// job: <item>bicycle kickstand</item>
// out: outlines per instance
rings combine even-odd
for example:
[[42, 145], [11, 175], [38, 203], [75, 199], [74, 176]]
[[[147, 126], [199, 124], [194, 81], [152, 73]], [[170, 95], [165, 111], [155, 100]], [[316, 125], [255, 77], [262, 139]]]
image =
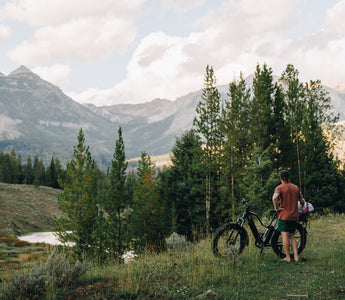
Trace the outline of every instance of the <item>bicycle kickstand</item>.
[[260, 251], [260, 255], [261, 257], [265, 255], [263, 246]]

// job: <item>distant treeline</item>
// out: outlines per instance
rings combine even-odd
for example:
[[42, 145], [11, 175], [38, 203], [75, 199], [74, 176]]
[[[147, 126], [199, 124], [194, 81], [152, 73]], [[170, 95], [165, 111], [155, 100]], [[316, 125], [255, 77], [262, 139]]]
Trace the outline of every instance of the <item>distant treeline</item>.
[[58, 157], [52, 157], [50, 164], [46, 167], [44, 164], [43, 160], [35, 156], [33, 162], [30, 154], [27, 158], [26, 163], [23, 163], [21, 155], [17, 155], [15, 149], [14, 149], [9, 153], [0, 152], [0, 182], [15, 184], [25, 184], [39, 186], [49, 186], [55, 188], [60, 188], [58, 181], [59, 178], [64, 179], [66, 173], [62, 166]]

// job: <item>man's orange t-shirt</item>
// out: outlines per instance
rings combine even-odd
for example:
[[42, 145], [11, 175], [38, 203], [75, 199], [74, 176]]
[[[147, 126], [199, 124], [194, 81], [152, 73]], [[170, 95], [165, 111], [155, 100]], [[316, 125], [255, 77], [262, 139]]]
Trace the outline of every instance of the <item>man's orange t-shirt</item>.
[[301, 198], [302, 200], [302, 195], [298, 187], [295, 185], [291, 183], [285, 183], [285, 182], [275, 188], [275, 193], [278, 193], [280, 198], [280, 206], [283, 210], [282, 209], [279, 213], [279, 219], [289, 221], [299, 221], [298, 202]]

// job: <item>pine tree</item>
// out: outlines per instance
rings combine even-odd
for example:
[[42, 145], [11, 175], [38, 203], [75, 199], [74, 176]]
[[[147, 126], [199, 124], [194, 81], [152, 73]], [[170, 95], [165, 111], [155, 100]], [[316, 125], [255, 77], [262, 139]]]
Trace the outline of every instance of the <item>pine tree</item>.
[[295, 156], [290, 154], [297, 153], [291, 138], [291, 129], [287, 121], [286, 117], [288, 112], [287, 109], [287, 105], [285, 101], [285, 96], [281, 86], [276, 83], [274, 87], [274, 91], [272, 107], [272, 122], [274, 125], [272, 131], [273, 143], [270, 156], [275, 170], [284, 169], [290, 169], [291, 165], [290, 160]]
[[24, 183], [27, 184], [31, 185], [33, 182], [34, 178], [32, 162], [31, 155], [29, 155], [27, 159], [27, 162], [25, 166], [24, 167]]
[[34, 177], [33, 184], [36, 188], [37, 187], [40, 185], [45, 185], [45, 170], [44, 166], [43, 159], [40, 159], [40, 161], [36, 155], [34, 159], [33, 170]]
[[338, 189], [339, 183], [339, 179], [337, 171], [336, 164], [330, 151], [330, 145], [324, 136], [321, 125], [327, 122], [329, 125], [337, 120], [330, 111], [330, 99], [327, 93], [323, 88], [320, 81], [312, 81], [306, 85], [305, 97], [306, 109], [301, 128], [301, 151], [303, 174], [303, 189], [304, 197], [318, 208], [324, 207], [334, 207], [334, 201], [339, 193]]
[[159, 250], [162, 246], [162, 242], [165, 236], [167, 228], [166, 223], [167, 219], [165, 215], [165, 209], [160, 200], [157, 185], [157, 177], [155, 177], [155, 168], [151, 161], [151, 157], [145, 153], [147, 152], [142, 152], [141, 157], [138, 163], [137, 178], [137, 184], [135, 194], [135, 199], [133, 205], [132, 219], [131, 220], [132, 231], [137, 249], [144, 249]]
[[171, 155], [172, 166], [160, 172], [159, 177], [159, 183], [161, 198], [166, 200], [166, 205], [170, 211], [170, 233], [175, 232], [179, 234], [187, 236], [187, 238], [192, 239], [194, 231], [205, 230], [204, 226], [205, 220], [204, 208], [205, 190], [203, 183], [201, 179], [205, 177], [205, 171], [200, 161], [201, 155], [201, 141], [192, 129], [191, 130], [184, 133], [180, 138], [176, 138], [175, 144], [172, 150], [172, 157]]
[[285, 118], [285, 122], [287, 129], [289, 138], [285, 137], [283, 141], [285, 142], [285, 146], [281, 147], [282, 159], [284, 162], [283, 168], [289, 169], [290, 173], [290, 178], [294, 181], [299, 181], [299, 167], [298, 163], [299, 159], [299, 154], [297, 150], [297, 145], [301, 138], [301, 134], [302, 122], [307, 109], [305, 103], [305, 88], [298, 78], [299, 72], [290, 63], [280, 77], [280, 81], [284, 96], [284, 100], [286, 109]]
[[264, 150], [259, 147], [255, 147], [252, 151], [250, 160], [248, 161], [243, 169], [243, 180], [241, 184], [243, 189], [245, 192], [245, 197], [255, 204], [262, 208], [268, 208], [272, 206], [271, 196], [274, 189], [279, 183], [279, 180], [277, 180], [277, 172], [273, 169], [273, 164], [270, 158], [271, 149], [269, 148]]
[[122, 136], [122, 130], [119, 126], [118, 133], [118, 139], [116, 142], [115, 150], [113, 156], [112, 164], [110, 172], [110, 183], [107, 189], [107, 196], [104, 203], [104, 209], [109, 216], [110, 228], [110, 242], [113, 259], [120, 259], [124, 251], [125, 237], [124, 233], [125, 231], [124, 227], [125, 223], [123, 217], [124, 210], [128, 207], [128, 194], [126, 190], [126, 172], [128, 164], [125, 158], [125, 148]]
[[257, 64], [255, 75], [253, 81], [253, 98], [251, 102], [250, 115], [250, 128], [252, 144], [263, 149], [266, 149], [272, 145], [274, 141], [272, 129], [273, 131], [276, 125], [273, 123], [272, 112], [272, 106], [274, 90], [272, 71], [272, 69], [268, 68], [266, 64], [262, 68]]
[[73, 248], [75, 253], [80, 260], [88, 256], [92, 256], [94, 252], [94, 241], [96, 238], [94, 235], [98, 213], [98, 207], [96, 202], [97, 190], [96, 166], [89, 151], [89, 147], [84, 146], [85, 138], [81, 128], [78, 137], [78, 145], [74, 147], [74, 157], [67, 165], [67, 174], [70, 180], [60, 183], [64, 191], [58, 194], [58, 207], [63, 212], [64, 216], [56, 219], [57, 226], [56, 233], [63, 242], [75, 242], [77, 246]]
[[225, 103], [222, 113], [221, 124], [221, 129], [225, 137], [224, 147], [222, 153], [222, 167], [223, 203], [222, 213], [234, 211], [235, 206], [235, 202], [241, 199], [243, 195], [240, 189], [240, 182], [242, 182], [242, 170], [248, 158], [251, 146], [249, 125], [248, 127], [249, 119], [250, 96], [250, 91], [247, 87], [242, 72], [238, 81], [235, 80], [229, 84], [229, 90], [228, 94], [229, 98]]
[[195, 117], [193, 122], [196, 131], [200, 136], [205, 144], [203, 152], [203, 161], [207, 172], [205, 181], [206, 191], [206, 222], [209, 227], [208, 231], [213, 227], [218, 226], [215, 214], [213, 212], [219, 197], [218, 189], [220, 176], [220, 152], [223, 139], [220, 128], [221, 108], [221, 96], [216, 86], [216, 79], [213, 68], [211, 66], [207, 66], [204, 81], [204, 87], [202, 91], [201, 101], [199, 103], [196, 108], [197, 117]]

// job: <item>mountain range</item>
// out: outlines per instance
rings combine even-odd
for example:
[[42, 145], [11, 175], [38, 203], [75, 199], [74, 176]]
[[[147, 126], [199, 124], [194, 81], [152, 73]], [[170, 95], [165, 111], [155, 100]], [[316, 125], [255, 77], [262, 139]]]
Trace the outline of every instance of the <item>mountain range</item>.
[[[73, 146], [77, 144], [77, 138], [80, 127], [84, 131], [86, 145], [90, 146], [90, 151], [98, 164], [103, 169], [110, 165], [119, 126], [122, 128], [126, 154], [127, 158], [138, 157], [143, 150], [152, 156], [162, 155], [170, 152], [178, 136], [192, 127], [193, 118], [196, 114], [195, 109], [201, 98], [201, 90], [190, 93], [173, 101], [161, 99], [139, 104], [124, 104], [100, 107], [80, 104], [63, 93], [60, 88], [44, 80], [22, 65], [8, 75], [0, 74], [0, 151], [9, 152], [14, 148], [17, 154], [21, 154], [24, 161], [29, 155], [41, 158], [48, 163], [53, 155], [58, 157], [64, 163], [71, 159], [73, 154]], [[330, 87], [325, 87], [331, 98], [334, 111], [340, 114], [340, 120], [345, 120], [345, 93]], [[225, 99], [226, 97], [228, 85], [221, 85], [217, 88]], [[247, 79], [250, 86], [252, 77]]]

